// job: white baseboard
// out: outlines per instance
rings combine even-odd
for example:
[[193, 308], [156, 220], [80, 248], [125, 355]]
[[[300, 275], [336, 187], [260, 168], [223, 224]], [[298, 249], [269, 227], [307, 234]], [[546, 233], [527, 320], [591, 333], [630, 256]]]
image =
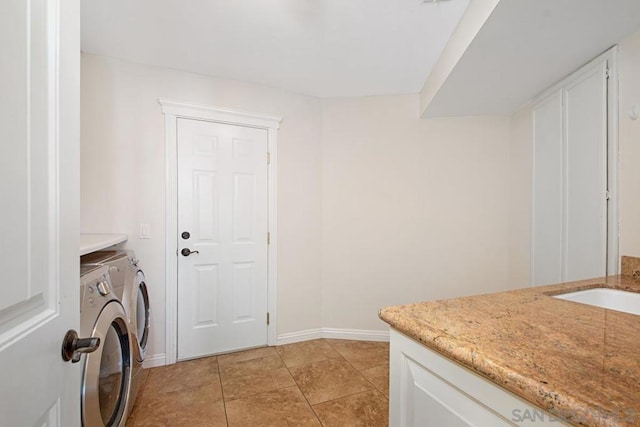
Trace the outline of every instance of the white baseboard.
[[384, 331], [376, 330], [343, 329], [328, 328], [323, 328], [322, 338], [368, 341], [373, 341], [388, 342], [390, 334], [388, 330]]
[[313, 329], [300, 331], [278, 335], [276, 341], [276, 345], [281, 345], [288, 344], [322, 338], [368, 341], [374, 341], [389, 342], [389, 331], [348, 329], [324, 328]]
[[[276, 345], [283, 345], [323, 338], [352, 340], [363, 341], [372, 341], [389, 342], [389, 331], [349, 329], [323, 328], [312, 329], [293, 332], [278, 335], [276, 339]], [[144, 369], [166, 365], [166, 357], [164, 353], [153, 355], [148, 355], [145, 360], [143, 365]]]
[[159, 354], [151, 355], [147, 355], [147, 356], [144, 360], [143, 364], [143, 368], [150, 368], [167, 365], [166, 364], [166, 360], [165, 353], [161, 353]]
[[276, 345], [281, 345], [288, 344], [316, 339], [323, 338], [322, 329], [318, 328], [314, 329], [300, 331], [278, 335], [276, 339]]

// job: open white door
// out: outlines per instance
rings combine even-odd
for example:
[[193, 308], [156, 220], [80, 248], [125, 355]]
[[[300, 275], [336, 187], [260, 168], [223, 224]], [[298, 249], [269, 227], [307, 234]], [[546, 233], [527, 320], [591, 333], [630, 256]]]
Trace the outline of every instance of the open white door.
[[79, 75], [80, 69], [79, 22], [79, 2], [75, 0], [3, 0], [0, 4], [0, 128], [2, 132], [0, 147], [0, 326], [0, 424], [8, 426], [76, 426], [80, 424], [80, 366], [62, 361], [61, 346], [66, 330], [79, 328], [78, 212], [79, 208]]

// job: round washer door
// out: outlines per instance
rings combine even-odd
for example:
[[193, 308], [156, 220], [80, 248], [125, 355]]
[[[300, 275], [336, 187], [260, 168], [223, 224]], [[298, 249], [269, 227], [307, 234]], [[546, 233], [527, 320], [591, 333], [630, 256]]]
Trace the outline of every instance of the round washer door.
[[137, 281], [137, 294], [135, 300], [136, 335], [140, 351], [141, 361], [143, 361], [146, 355], [150, 320], [150, 309], [148, 293], [144, 274], [140, 269], [137, 274], [136, 283]]
[[128, 396], [131, 377], [131, 342], [125, 312], [119, 301], [113, 300], [105, 305], [97, 319], [92, 336], [99, 337], [101, 341], [99, 349], [86, 355], [82, 389], [82, 417], [83, 425], [88, 427], [99, 426], [119, 426], [124, 416]]

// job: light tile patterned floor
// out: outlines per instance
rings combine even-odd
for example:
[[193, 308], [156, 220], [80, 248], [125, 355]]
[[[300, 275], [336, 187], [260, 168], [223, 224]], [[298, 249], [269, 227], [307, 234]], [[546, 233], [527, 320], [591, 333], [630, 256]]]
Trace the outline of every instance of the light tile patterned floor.
[[160, 426], [182, 427], [217, 426], [241, 427], [268, 426], [382, 427], [388, 425], [388, 405], [389, 343], [320, 339], [276, 347], [263, 348], [183, 362], [170, 366], [145, 370], [140, 394], [133, 412], [127, 422], [127, 427]]

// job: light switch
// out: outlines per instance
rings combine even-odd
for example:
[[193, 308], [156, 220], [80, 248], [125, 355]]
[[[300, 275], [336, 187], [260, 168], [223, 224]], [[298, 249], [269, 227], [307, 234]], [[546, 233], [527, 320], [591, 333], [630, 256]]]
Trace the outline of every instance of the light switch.
[[149, 239], [150, 237], [150, 225], [148, 224], [140, 224], [139, 238], [142, 239]]

